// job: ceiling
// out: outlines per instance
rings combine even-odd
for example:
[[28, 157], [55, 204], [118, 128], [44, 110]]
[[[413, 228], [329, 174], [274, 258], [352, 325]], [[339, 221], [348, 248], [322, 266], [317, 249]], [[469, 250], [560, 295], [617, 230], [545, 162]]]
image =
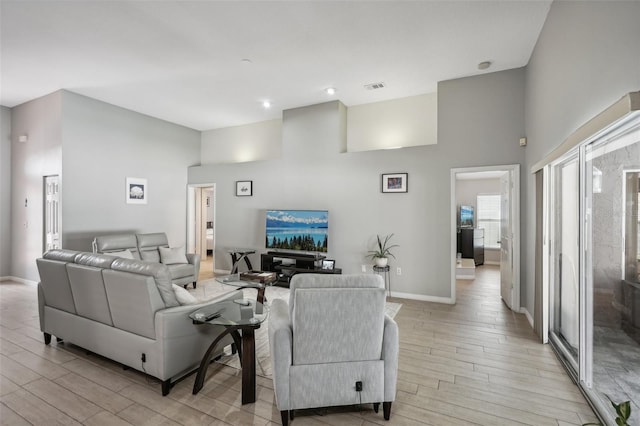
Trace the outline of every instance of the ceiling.
[[[0, 1], [0, 105], [12, 107], [60, 89], [64, 89], [198, 130], [206, 130], [280, 118], [283, 110], [339, 99], [348, 106], [435, 92], [439, 81], [526, 66], [542, 28], [552, 1], [535, 0], [471, 1], [58, 1]], [[364, 85], [384, 81], [384, 89], [366, 90]], [[488, 70], [478, 70], [479, 62], [492, 61]], [[335, 86], [337, 93], [329, 96], [324, 89]], [[268, 99], [273, 105], [266, 110], [261, 104]]]

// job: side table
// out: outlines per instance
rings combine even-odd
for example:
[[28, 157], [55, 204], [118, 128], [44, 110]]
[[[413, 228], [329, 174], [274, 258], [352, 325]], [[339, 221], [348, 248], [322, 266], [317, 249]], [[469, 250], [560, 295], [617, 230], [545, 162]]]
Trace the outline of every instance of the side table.
[[388, 293], [390, 297], [391, 295], [391, 287], [390, 270], [390, 266], [388, 265], [382, 267], [375, 265], [373, 267], [373, 271], [378, 274], [382, 274], [383, 277], [385, 282], [385, 288], [386, 290], [388, 285]]
[[231, 274], [235, 274], [238, 270], [239, 262], [244, 259], [249, 271], [253, 271], [253, 268], [248, 255], [257, 252], [253, 249], [241, 248], [231, 248], [227, 250], [231, 257], [232, 261], [232, 265]]
[[203, 388], [206, 373], [212, 358], [215, 347], [226, 334], [231, 335], [238, 350], [242, 371], [242, 404], [253, 403], [256, 399], [255, 330], [266, 320], [268, 313], [268, 308], [259, 302], [243, 299], [231, 301], [226, 301], [207, 306], [192, 312], [189, 316], [196, 324], [225, 326], [225, 331], [215, 338], [202, 358], [197, 374], [192, 393], [196, 394]]

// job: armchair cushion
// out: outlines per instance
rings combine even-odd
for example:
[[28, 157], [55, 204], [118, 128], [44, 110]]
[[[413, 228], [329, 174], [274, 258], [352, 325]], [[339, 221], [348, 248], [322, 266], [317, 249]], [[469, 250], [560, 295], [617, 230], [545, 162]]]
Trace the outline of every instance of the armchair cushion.
[[294, 340], [293, 345], [293, 364], [323, 364], [339, 362], [371, 360], [380, 360], [383, 335], [385, 295], [385, 289], [365, 288], [302, 288], [294, 292], [294, 307], [292, 319]]

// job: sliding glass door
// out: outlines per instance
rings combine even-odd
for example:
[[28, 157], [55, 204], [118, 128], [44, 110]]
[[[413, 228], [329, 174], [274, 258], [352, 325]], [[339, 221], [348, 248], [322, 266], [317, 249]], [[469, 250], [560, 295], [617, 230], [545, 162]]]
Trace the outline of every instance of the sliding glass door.
[[552, 272], [554, 286], [551, 295], [551, 324], [550, 336], [574, 370], [578, 372], [579, 338], [579, 270], [580, 266], [579, 249], [579, 155], [575, 153], [552, 166], [552, 180], [553, 184], [552, 197], [551, 233], [553, 237], [551, 242]]
[[615, 402], [629, 401], [636, 421], [640, 415], [640, 322], [640, 116], [636, 114], [584, 142], [545, 169], [549, 173], [550, 193], [548, 209], [549, 249], [548, 275], [549, 289], [549, 335], [550, 341], [581, 388], [607, 423], [614, 424], [615, 413], [609, 402], [609, 398]]

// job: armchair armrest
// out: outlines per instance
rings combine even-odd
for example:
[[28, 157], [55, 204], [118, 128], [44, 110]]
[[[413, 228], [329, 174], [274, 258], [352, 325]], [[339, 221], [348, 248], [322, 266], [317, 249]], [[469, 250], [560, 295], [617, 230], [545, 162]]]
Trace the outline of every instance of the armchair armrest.
[[277, 406], [280, 411], [290, 410], [290, 398], [289, 371], [292, 364], [292, 327], [289, 315], [289, 307], [285, 301], [277, 299], [272, 302], [268, 328], [271, 357], [273, 380]]
[[385, 315], [382, 354], [382, 358], [384, 361], [384, 402], [390, 402], [395, 400], [397, 379], [399, 344], [399, 336], [397, 323], [387, 315]]
[[195, 280], [193, 281], [196, 281], [199, 275], [199, 271], [200, 267], [201, 257], [199, 254], [191, 253], [187, 253], [186, 256], [187, 260], [190, 264], [194, 265], [195, 273]]

